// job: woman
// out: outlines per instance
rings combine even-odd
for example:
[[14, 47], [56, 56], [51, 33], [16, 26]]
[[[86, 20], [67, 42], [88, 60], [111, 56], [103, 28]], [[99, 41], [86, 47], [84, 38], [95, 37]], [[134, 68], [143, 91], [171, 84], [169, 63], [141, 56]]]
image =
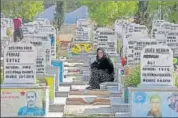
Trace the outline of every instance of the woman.
[[106, 82], [109, 81], [114, 81], [114, 67], [112, 62], [108, 56], [106, 56], [106, 54], [103, 49], [99, 48], [98, 47], [97, 52], [96, 61], [91, 64], [91, 78], [89, 82], [90, 87], [87, 87], [87, 89], [100, 89], [100, 83]]

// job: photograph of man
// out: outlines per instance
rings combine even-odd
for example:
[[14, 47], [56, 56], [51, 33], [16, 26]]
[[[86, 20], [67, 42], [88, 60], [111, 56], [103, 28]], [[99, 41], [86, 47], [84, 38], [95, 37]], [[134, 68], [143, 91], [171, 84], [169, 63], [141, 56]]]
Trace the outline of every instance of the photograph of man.
[[28, 91], [30, 92], [26, 92], [26, 97], [27, 105], [23, 107], [18, 110], [18, 116], [44, 116], [45, 112], [44, 109], [40, 108], [37, 106], [36, 105], [37, 96], [36, 92], [32, 91]]
[[147, 115], [147, 116], [152, 117], [162, 117], [161, 110], [161, 99], [159, 95], [152, 95], [150, 98], [150, 109]]

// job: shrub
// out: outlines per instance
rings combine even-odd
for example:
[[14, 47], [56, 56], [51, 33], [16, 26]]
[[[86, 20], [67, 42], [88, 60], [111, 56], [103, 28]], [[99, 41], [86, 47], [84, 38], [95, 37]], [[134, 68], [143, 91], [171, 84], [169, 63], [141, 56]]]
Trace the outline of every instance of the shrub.
[[127, 87], [137, 87], [138, 84], [140, 84], [140, 65], [136, 65], [132, 70], [130, 74], [128, 76], [124, 81], [124, 86]]
[[175, 83], [175, 86], [178, 87], [178, 73], [176, 72], [174, 72], [174, 75], [173, 75]]

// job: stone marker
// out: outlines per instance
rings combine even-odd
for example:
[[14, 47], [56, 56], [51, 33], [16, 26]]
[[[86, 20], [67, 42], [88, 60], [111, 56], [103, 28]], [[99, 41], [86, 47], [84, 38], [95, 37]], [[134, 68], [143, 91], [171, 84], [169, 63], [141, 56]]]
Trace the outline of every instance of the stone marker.
[[160, 86], [164, 85], [169, 86], [173, 86], [173, 53], [171, 49], [168, 46], [164, 45], [153, 45], [151, 46], [147, 46], [142, 50], [141, 57], [141, 84], [144, 85], [155, 85]]
[[32, 44], [28, 43], [19, 42], [15, 43], [12, 43], [5, 48], [4, 53], [4, 84], [35, 84], [36, 82], [36, 63], [37, 51], [35, 47]]
[[97, 47], [99, 48], [99, 47], [104, 49], [106, 53], [111, 54], [116, 54], [117, 52], [117, 36], [116, 34], [112, 29], [103, 27], [101, 28], [99, 28], [95, 31], [99, 33], [97, 35], [99, 36], [95, 39], [97, 39], [96, 41], [98, 45]]
[[90, 41], [92, 37], [91, 38], [92, 34], [92, 26], [89, 20], [85, 19], [81, 19], [77, 20], [76, 35], [76, 39], [73, 41], [78, 41], [83, 42]]

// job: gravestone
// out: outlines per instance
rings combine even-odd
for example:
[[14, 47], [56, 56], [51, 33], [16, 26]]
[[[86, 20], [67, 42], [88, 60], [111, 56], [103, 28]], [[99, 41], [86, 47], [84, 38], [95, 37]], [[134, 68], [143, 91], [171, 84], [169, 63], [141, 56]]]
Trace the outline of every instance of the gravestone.
[[37, 58], [36, 63], [37, 65], [36, 70], [37, 68], [36, 73], [39, 74], [45, 74], [46, 72], [46, 63], [47, 65], [46, 56], [46, 51], [45, 51], [47, 46], [46, 42], [43, 42], [40, 35], [40, 37], [34, 36], [35, 37], [31, 36], [33, 37], [28, 36], [30, 37], [26, 38], [26, 41], [28, 41], [32, 44], [34, 45], [32, 46], [35, 46], [37, 50]]
[[151, 38], [155, 38], [156, 36], [154, 35], [158, 32], [158, 28], [159, 29], [161, 24], [166, 21], [162, 20], [154, 20], [152, 24], [151, 37]]
[[103, 27], [104, 28], [99, 28], [95, 31], [99, 33], [97, 34], [98, 36], [96, 41], [97, 43], [97, 48], [99, 48], [99, 47], [104, 49], [106, 53], [111, 54], [117, 54], [117, 36], [116, 34], [112, 29]]
[[178, 31], [169, 31], [166, 38], [167, 38], [166, 43], [172, 50], [174, 52], [177, 48], [178, 50]]
[[[63, 82], [64, 76], [64, 66], [62, 61], [58, 60], [52, 60], [51, 65], [55, 67], [59, 68], [59, 82]], [[57, 76], [57, 75], [56, 74], [56, 76]]]
[[154, 45], [150, 46], [146, 46], [142, 51], [141, 56], [141, 84], [144, 85], [150, 86], [154, 85], [161, 86], [173, 86], [173, 53], [171, 49], [167, 46], [163, 45]]
[[50, 66], [47, 66], [47, 74], [51, 74], [55, 75], [55, 91], [58, 91], [59, 85], [59, 80], [60, 76], [58, 75], [60, 75], [59, 71], [60, 73], [59, 68]]
[[92, 32], [92, 26], [89, 20], [85, 19], [79, 19], [78, 21], [77, 19], [76, 30], [76, 37], [74, 41], [80, 41], [84, 42], [89, 41], [91, 40]]
[[26, 39], [30, 39], [31, 40], [37, 38], [41, 38], [41, 41], [44, 43], [46, 43], [46, 46], [43, 48], [46, 48], [45, 53], [46, 51], [46, 61], [49, 66], [51, 63], [51, 46], [49, 34], [42, 32], [40, 32], [40, 27], [42, 26], [38, 26], [40, 25], [34, 22], [33, 22], [31, 23], [24, 24], [23, 30], [24, 34], [24, 38]]
[[[173, 53], [171, 49], [167, 46], [158, 44], [160, 45], [151, 45], [147, 46], [142, 50], [141, 55], [141, 83], [139, 87], [134, 88], [130, 87], [129, 90], [130, 111], [131, 111], [130, 117], [178, 117], [178, 110], [176, 105], [177, 105], [176, 101], [178, 100], [178, 89], [174, 86], [173, 71]], [[152, 106], [157, 105], [159, 107], [154, 107]], [[174, 106], [176, 107], [171, 107]], [[140, 112], [139, 114], [137, 113]], [[156, 100], [156, 104], [155, 103]]]
[[35, 84], [36, 82], [36, 63], [37, 53], [36, 49], [32, 44], [28, 43], [19, 42], [17, 43], [12, 43], [5, 48], [4, 53], [4, 83], [2, 84]]
[[46, 25], [48, 24], [44, 25], [40, 25], [39, 23], [38, 33], [48, 34], [47, 35], [49, 36], [51, 48], [51, 57], [52, 59], [56, 59], [56, 40], [57, 36], [56, 38], [56, 32], [55, 28], [51, 25]]
[[138, 41], [137, 42], [134, 47], [134, 62], [135, 64], [139, 64], [140, 62], [140, 58], [141, 52], [145, 46], [150, 45], [156, 45], [157, 44], [156, 40], [152, 39], [147, 39], [149, 38], [145, 39], [141, 39]]
[[35, 22], [41, 25], [50, 25], [50, 21], [48, 19], [44, 18], [38, 18], [33, 22]]
[[130, 41], [128, 38], [128, 42], [127, 55], [127, 65], [132, 66], [135, 64], [134, 59], [134, 48], [135, 46], [137, 41], [132, 39]]
[[3, 37], [7, 37], [11, 38], [12, 41], [13, 31], [14, 30], [13, 27], [14, 27], [13, 24], [13, 20], [9, 18], [1, 18], [1, 39]]
[[155, 33], [155, 39], [157, 40], [158, 44], [166, 44], [166, 38], [167, 34], [169, 31], [171, 27], [171, 24], [167, 22], [162, 22], [159, 26], [158, 25], [156, 29], [157, 31]]
[[6, 47], [10, 44], [10, 40], [9, 39], [4, 37], [5, 38], [1, 38], [1, 60], [2, 60], [4, 55], [4, 51], [5, 47]]

